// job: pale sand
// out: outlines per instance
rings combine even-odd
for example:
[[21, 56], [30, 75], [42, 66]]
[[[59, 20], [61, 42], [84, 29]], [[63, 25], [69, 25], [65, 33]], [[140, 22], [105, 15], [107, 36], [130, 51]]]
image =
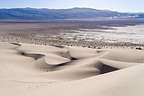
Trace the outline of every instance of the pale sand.
[[[50, 46], [46, 46], [30, 44], [21, 44], [21, 46], [16, 45], [7, 43], [0, 43], [0, 96], [144, 96], [144, 55], [144, 51], [142, 50], [116, 48], [114, 49], [94, 49], [79, 47], [67, 47], [61, 48]], [[105, 73], [104, 71], [108, 72], [109, 73]], [[109, 66], [108, 68], [105, 66]], [[108, 71], [113, 71], [109, 72]]]

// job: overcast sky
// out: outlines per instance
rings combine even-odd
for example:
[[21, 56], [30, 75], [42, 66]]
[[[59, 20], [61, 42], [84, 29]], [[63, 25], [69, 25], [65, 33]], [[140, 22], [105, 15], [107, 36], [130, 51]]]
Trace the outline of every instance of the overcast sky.
[[75, 7], [86, 7], [98, 9], [106, 9], [115, 11], [126, 12], [144, 12], [144, 0], [0, 0], [0, 8], [21, 8], [25, 7], [42, 8], [59, 9], [63, 9]]

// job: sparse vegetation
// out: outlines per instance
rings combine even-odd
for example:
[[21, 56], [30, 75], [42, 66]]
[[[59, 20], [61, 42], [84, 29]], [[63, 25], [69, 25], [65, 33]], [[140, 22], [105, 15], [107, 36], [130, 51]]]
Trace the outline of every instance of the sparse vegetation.
[[[111, 46], [114, 47], [119, 46], [123, 47], [126, 46], [132, 48], [136, 46], [143, 46], [142, 44], [138, 44], [140, 43], [135, 44], [128, 42], [109, 43], [102, 40], [87, 41], [84, 39], [77, 41], [77, 39], [73, 40], [69, 40], [55, 35], [62, 33], [66, 33], [73, 32], [72, 30], [91, 29], [101, 29], [110, 28], [113, 26], [124, 26], [140, 24], [144, 23], [144, 20], [135, 19], [131, 20], [111, 20], [87, 21], [74, 21], [68, 20], [50, 21], [44, 21], [46, 22], [38, 21], [0, 21], [0, 40], [2, 41], [15, 42], [34, 43], [32, 44], [48, 45], [46, 44], [53, 45], [57, 45], [57, 46], [61, 45], [76, 46], [80, 46], [92, 48], [102, 48], [102, 47], [106, 48]], [[76, 36], [75, 38], [77, 38]], [[108, 27], [105, 27], [106, 26]]]

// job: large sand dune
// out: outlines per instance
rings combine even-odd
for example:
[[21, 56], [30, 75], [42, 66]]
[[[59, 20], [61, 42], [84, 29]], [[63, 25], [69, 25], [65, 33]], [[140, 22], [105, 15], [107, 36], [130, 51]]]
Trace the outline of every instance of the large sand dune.
[[30, 44], [0, 43], [0, 96], [144, 96], [144, 75], [143, 77], [144, 71], [144, 50], [126, 49], [122, 49], [118, 48], [112, 49], [94, 49], [79, 47], [68, 47], [46, 46]]

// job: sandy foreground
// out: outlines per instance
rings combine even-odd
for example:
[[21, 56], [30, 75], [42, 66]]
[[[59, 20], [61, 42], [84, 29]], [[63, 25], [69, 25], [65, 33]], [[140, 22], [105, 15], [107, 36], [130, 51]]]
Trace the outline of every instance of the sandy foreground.
[[115, 49], [92, 49], [80, 47], [60, 47], [48, 46], [29, 44], [20, 44], [0, 43], [0, 96], [144, 96], [144, 54], [143, 50], [128, 49], [124, 49], [119, 48]]

